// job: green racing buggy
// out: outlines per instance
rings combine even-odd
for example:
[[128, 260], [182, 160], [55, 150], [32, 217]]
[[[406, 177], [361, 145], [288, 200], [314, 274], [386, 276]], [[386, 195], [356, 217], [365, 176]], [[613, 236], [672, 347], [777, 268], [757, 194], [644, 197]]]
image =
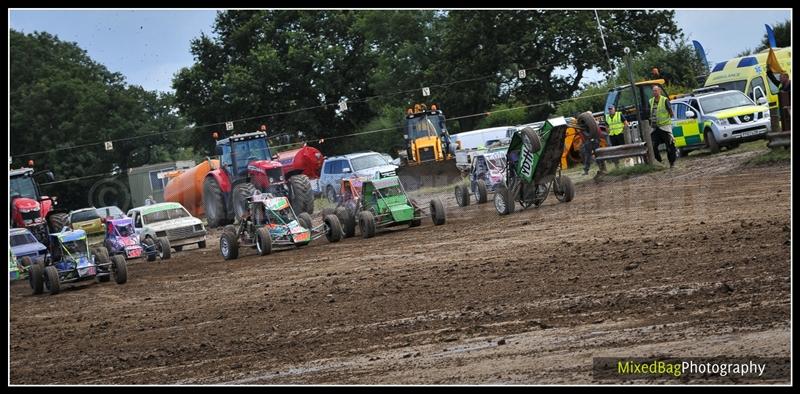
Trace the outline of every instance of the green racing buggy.
[[567, 125], [565, 118], [557, 117], [546, 121], [538, 128], [526, 127], [514, 132], [506, 156], [505, 180], [499, 184], [494, 199], [495, 208], [500, 215], [506, 215], [514, 212], [516, 202], [525, 209], [531, 206], [538, 207], [543, 203], [549, 194], [551, 189], [560, 202], [570, 202], [575, 196], [574, 184], [570, 178], [561, 174], [561, 157], [564, 147], [564, 142]]
[[352, 189], [352, 193], [342, 193], [343, 197], [335, 211], [337, 217], [342, 221], [345, 235], [353, 235], [357, 224], [363, 238], [370, 238], [374, 236], [377, 230], [396, 226], [407, 225], [411, 227], [418, 227], [425, 215], [430, 215], [435, 226], [445, 224], [446, 214], [443, 203], [437, 198], [430, 200], [428, 212], [413, 200], [409, 198], [399, 178], [395, 176], [376, 179], [368, 179], [352, 178], [343, 180], [343, 189], [345, 184]]

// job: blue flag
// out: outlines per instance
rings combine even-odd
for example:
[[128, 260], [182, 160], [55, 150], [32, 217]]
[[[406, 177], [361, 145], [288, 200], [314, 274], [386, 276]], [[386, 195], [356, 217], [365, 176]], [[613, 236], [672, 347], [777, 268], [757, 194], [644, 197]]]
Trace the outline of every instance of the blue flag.
[[770, 48], [777, 48], [776, 42], [773, 30], [770, 26], [765, 24], [766, 29]]
[[706, 57], [704, 49], [698, 41], [694, 40], [692, 42], [698, 56], [702, 61], [706, 68], [706, 70], [710, 68]]

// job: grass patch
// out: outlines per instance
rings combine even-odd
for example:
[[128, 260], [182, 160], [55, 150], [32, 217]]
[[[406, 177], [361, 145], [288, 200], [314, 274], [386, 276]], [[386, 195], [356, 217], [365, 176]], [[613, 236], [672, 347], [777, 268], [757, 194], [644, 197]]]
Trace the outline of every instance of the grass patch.
[[604, 175], [612, 177], [625, 177], [645, 174], [653, 172], [662, 171], [666, 168], [660, 165], [638, 164], [633, 166], [627, 167], [620, 167], [609, 171]]
[[791, 158], [791, 154], [790, 150], [782, 148], [776, 149], [771, 149], [767, 152], [758, 156], [752, 158], [747, 161], [746, 164], [751, 165], [768, 165], [786, 162], [789, 162]]

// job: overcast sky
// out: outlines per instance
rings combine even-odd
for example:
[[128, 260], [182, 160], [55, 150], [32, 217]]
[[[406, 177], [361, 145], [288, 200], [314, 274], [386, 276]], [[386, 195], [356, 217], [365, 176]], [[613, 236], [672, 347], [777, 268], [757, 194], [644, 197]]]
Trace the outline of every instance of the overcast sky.
[[[61, 40], [74, 42], [87, 51], [88, 55], [112, 71], [122, 73], [129, 83], [140, 85], [149, 90], [171, 91], [171, 77], [182, 67], [192, 65], [193, 59], [190, 50], [191, 39], [199, 36], [203, 32], [211, 36], [216, 10], [138, 10], [134, 11], [116, 10], [55, 10], [51, 11], [29, 10], [11, 10], [9, 14], [9, 27], [27, 33], [35, 31], [45, 31], [58, 36]], [[733, 57], [744, 49], [758, 46], [765, 31], [764, 24], [772, 25], [791, 18], [791, 10], [676, 10], [676, 22], [690, 40], [698, 40], [705, 48], [710, 64]], [[596, 72], [586, 74], [587, 80], [601, 79]]]

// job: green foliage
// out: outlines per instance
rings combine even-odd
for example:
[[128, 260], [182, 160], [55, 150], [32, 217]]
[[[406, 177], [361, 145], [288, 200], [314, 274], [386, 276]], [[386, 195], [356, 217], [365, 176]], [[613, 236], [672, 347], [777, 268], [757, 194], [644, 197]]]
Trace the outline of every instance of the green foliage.
[[640, 164], [635, 165], [627, 167], [619, 167], [609, 171], [606, 174], [606, 176], [613, 177], [627, 177], [639, 175], [665, 170], [665, 167], [658, 165]]
[[791, 154], [790, 150], [780, 147], [781, 148], [771, 149], [767, 152], [752, 158], [747, 161], [746, 164], [755, 166], [764, 165], [769, 165], [785, 163], [789, 163], [791, 159]]
[[[196, 64], [180, 71], [173, 81], [180, 111], [198, 125], [331, 104], [323, 108], [237, 123], [236, 131], [250, 131], [266, 121], [274, 131], [294, 133], [301, 130], [313, 140], [399, 123], [404, 113], [386, 114], [387, 106], [399, 109], [416, 102], [437, 103], [449, 118], [489, 111], [497, 106], [549, 102], [571, 97], [580, 86], [585, 71], [598, 66], [607, 72], [608, 62], [600, 41], [593, 11], [530, 10], [386, 11], [322, 11], [268, 10], [260, 11], [224, 11], [217, 14], [214, 38], [202, 35], [191, 43]], [[625, 45], [641, 51], [679, 34], [672, 11], [599, 11], [607, 35], [611, 60], [621, 60]], [[397, 135], [385, 137], [376, 133], [351, 138], [367, 142], [337, 140], [333, 152], [359, 146], [387, 146], [395, 142]], [[451, 132], [466, 131], [494, 122], [491, 118], [467, 117], [449, 122]], [[199, 153], [212, 153], [211, 129], [194, 134], [192, 143]], [[544, 118], [556, 108], [540, 105], [524, 112], [527, 120]], [[337, 112], [335, 103], [344, 97], [352, 101], [344, 114]], [[528, 77], [521, 81], [516, 74], [521, 67], [528, 67]], [[421, 87], [432, 86], [432, 96], [422, 98]], [[558, 71], [567, 68], [575, 69], [574, 76], [564, 77]], [[366, 103], [354, 101], [370, 97]]]
[[[104, 66], [94, 62], [77, 44], [64, 42], [47, 33], [24, 34], [10, 29], [10, 146], [13, 168], [27, 166], [28, 159], [34, 159], [36, 170], [51, 169], [58, 180], [110, 173], [116, 165], [124, 173], [127, 168], [171, 159], [171, 152], [184, 143], [181, 134], [157, 135], [152, 137], [115, 142], [113, 151], [105, 151], [103, 144], [26, 156], [18, 156], [23, 154], [94, 143], [102, 141], [140, 136], [182, 127], [186, 124], [173, 110], [174, 98], [171, 94], [158, 94], [125, 84], [122, 74], [109, 72]], [[87, 192], [100, 177], [80, 181], [66, 182], [44, 187], [44, 193], [58, 197], [62, 208], [81, 208], [90, 204]]]
[[[702, 62], [697, 56], [693, 47], [685, 42], [677, 40], [668, 42], [661, 46], [648, 48], [642, 52], [636, 54], [632, 53], [631, 65], [635, 81], [654, 79], [651, 72], [653, 67], [657, 67], [667, 77], [667, 83], [691, 89], [700, 87], [704, 84], [707, 73]], [[629, 84], [630, 80], [626, 63], [621, 63], [614, 78], [617, 84]], [[667, 93], [674, 94], [669, 89]]]
[[578, 94], [574, 100], [560, 102], [556, 110], [556, 115], [567, 116], [574, 116], [579, 113], [588, 111], [595, 112], [603, 111], [606, 99], [607, 92], [613, 87], [607, 83], [602, 84], [593, 84], [586, 87]]
[[503, 126], [510, 126], [528, 123], [528, 113], [526, 108], [515, 108], [522, 106], [520, 103], [514, 103], [512, 104], [502, 104], [494, 105], [489, 111], [489, 115], [481, 119], [478, 123], [476, 128], [478, 129]]

